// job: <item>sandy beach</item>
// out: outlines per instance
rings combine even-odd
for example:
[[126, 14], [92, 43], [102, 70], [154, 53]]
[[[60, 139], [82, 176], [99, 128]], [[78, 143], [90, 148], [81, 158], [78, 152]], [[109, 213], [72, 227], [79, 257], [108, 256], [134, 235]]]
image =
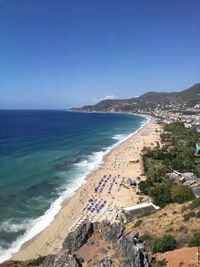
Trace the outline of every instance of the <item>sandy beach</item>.
[[62, 243], [69, 232], [74, 229], [83, 220], [88, 218], [92, 221], [100, 221], [107, 219], [114, 221], [116, 220], [121, 208], [130, 206], [140, 202], [137, 185], [132, 188], [127, 182], [129, 178], [134, 179], [137, 184], [140, 179], [146, 179], [142, 176], [143, 168], [141, 158], [141, 151], [144, 146], [155, 146], [157, 141], [159, 141], [161, 126], [157, 124], [153, 118], [150, 118], [148, 123], [142, 128], [125, 141], [114, 148], [106, 155], [104, 157], [101, 167], [92, 173], [87, 178], [87, 182], [78, 189], [76, 193], [71, 199], [67, 199], [63, 202], [62, 207], [52, 223], [44, 230], [21, 247], [20, 251], [13, 255], [12, 259], [23, 260], [36, 258], [41, 255], [45, 255], [58, 252], [62, 248]]

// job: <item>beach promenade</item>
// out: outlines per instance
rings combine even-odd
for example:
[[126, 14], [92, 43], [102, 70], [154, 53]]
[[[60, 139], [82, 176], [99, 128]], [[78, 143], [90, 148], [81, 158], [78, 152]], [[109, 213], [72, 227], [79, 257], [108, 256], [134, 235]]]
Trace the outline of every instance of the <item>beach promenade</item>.
[[[131, 206], [140, 202], [137, 185], [140, 180], [143, 179], [142, 174], [143, 168], [141, 158], [141, 152], [144, 146], [155, 146], [155, 142], [159, 140], [160, 136], [161, 126], [157, 124], [153, 118], [150, 118], [147, 124], [129, 138], [111, 150], [108, 154], [104, 156], [103, 163], [99, 169], [88, 175], [86, 183], [79, 188], [74, 196], [70, 199], [65, 200], [60, 211], [53, 221], [45, 230], [23, 245], [19, 252], [13, 255], [13, 259], [22, 260], [32, 259], [41, 255], [45, 255], [58, 252], [62, 248], [62, 243], [69, 232], [79, 226], [82, 221], [87, 218], [93, 222], [107, 219], [113, 221], [117, 220], [122, 206], [123, 207]], [[134, 186], [130, 186], [128, 182], [130, 178], [137, 184]]]

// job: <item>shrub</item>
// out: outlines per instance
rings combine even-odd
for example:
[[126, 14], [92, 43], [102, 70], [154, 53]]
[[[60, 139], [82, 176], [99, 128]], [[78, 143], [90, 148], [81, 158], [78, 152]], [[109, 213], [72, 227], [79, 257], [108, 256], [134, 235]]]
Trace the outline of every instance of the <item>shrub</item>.
[[138, 185], [139, 189], [143, 194], [148, 195], [149, 186], [147, 181], [140, 181]]
[[154, 237], [147, 232], [144, 233], [144, 234], [140, 236], [140, 240], [145, 241], [151, 241], [153, 238]]
[[134, 225], [134, 227], [139, 227], [143, 221], [140, 219], [137, 221], [136, 222]]
[[190, 218], [195, 217], [195, 212], [193, 211], [190, 212], [183, 215], [184, 221], [188, 221]]
[[153, 199], [154, 204], [160, 206], [160, 207], [164, 207], [167, 204], [172, 202], [171, 195], [171, 183], [167, 182], [163, 182], [163, 183], [157, 185], [150, 191], [150, 195]]
[[167, 263], [165, 259], [164, 259], [160, 261], [158, 261], [154, 262], [156, 261], [152, 262], [152, 265], [150, 266], [155, 267], [162, 267], [167, 265]]
[[145, 212], [144, 212], [141, 214], [137, 216], [137, 218], [141, 218], [149, 216], [155, 213], [157, 211], [147, 211]]
[[129, 221], [133, 220], [133, 217], [131, 213], [127, 212], [124, 214], [127, 222], [131, 222]]
[[184, 225], [181, 225], [177, 230], [177, 232], [182, 232], [186, 233], [188, 230]]
[[172, 250], [176, 247], [176, 241], [174, 237], [170, 235], [166, 235], [161, 238], [158, 238], [153, 241], [151, 248], [151, 250], [154, 254], [158, 252], [162, 252], [161, 253]]
[[172, 228], [170, 228], [165, 231], [167, 232], [173, 232], [175, 230]]
[[32, 262], [28, 263], [28, 266], [41, 266], [41, 265], [44, 261], [46, 257], [47, 256], [40, 256], [36, 259], [30, 261]]
[[193, 234], [190, 238], [188, 242], [188, 246], [191, 247], [196, 247], [200, 246], [200, 232], [197, 232]]
[[195, 196], [191, 188], [188, 186], [180, 184], [174, 184], [171, 189], [171, 195], [172, 201], [180, 204], [186, 202], [190, 201], [195, 198]]
[[198, 207], [200, 207], [200, 198], [195, 198], [190, 205], [190, 209], [194, 209]]
[[200, 210], [198, 210], [195, 215], [196, 218], [200, 218]]
[[184, 205], [181, 207], [181, 211], [182, 213], [186, 211], [187, 209], [188, 211], [188, 206]]

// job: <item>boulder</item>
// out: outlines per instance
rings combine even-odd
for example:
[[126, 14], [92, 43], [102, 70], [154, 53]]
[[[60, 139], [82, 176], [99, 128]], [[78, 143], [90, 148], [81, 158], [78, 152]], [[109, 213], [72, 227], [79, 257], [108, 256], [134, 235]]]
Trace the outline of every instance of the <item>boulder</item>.
[[115, 224], [117, 223], [112, 224], [108, 221], [103, 221], [99, 227], [99, 224], [94, 226], [94, 231], [98, 231], [102, 239], [110, 243], [115, 243], [123, 234], [125, 228], [124, 227], [122, 224]]
[[121, 258], [120, 263], [120, 267], [149, 267], [148, 261], [143, 253], [137, 246], [137, 242], [141, 242], [137, 239], [139, 238], [136, 238], [134, 233], [130, 233], [130, 234], [126, 236], [122, 236], [114, 245], [114, 247], [116, 250], [120, 258]]
[[48, 255], [45, 260], [42, 266], [43, 267], [81, 267], [82, 265], [83, 260], [79, 257], [73, 254], [69, 253], [69, 251], [61, 251], [61, 252], [55, 255]]
[[70, 232], [66, 238], [63, 243], [63, 248], [66, 249], [71, 249], [72, 251], [76, 250], [82, 246], [82, 245], [86, 243], [89, 238], [93, 233], [93, 224], [87, 220], [88, 221], [84, 221], [74, 232]]
[[87, 265], [89, 267], [97, 266], [102, 267], [108, 267], [115, 266], [117, 265], [113, 265], [113, 262], [111, 258], [109, 257], [107, 257], [103, 259], [99, 260], [97, 256], [95, 257], [88, 262]]
[[108, 267], [112, 266], [112, 262], [111, 258], [107, 257], [105, 258], [99, 262], [99, 266], [102, 267]]

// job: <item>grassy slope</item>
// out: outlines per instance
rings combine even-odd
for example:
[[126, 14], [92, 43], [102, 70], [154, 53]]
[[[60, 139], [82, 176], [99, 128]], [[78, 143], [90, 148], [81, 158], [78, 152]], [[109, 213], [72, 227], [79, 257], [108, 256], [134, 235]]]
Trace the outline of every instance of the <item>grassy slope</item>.
[[[133, 230], [138, 231], [141, 237], [143, 236], [149, 246], [152, 240], [156, 237], [160, 237], [166, 234], [171, 234], [177, 239], [178, 247], [182, 247], [187, 245], [188, 238], [195, 232], [200, 230], [200, 218], [190, 218], [188, 221], [184, 219], [184, 215], [190, 212], [189, 204], [185, 205], [186, 204], [170, 204], [161, 210], [153, 214], [140, 218], [136, 218], [130, 222], [126, 226], [126, 232], [127, 234]], [[138, 220], [142, 221], [139, 226], [134, 226]], [[199, 208], [192, 210], [198, 212]]]

